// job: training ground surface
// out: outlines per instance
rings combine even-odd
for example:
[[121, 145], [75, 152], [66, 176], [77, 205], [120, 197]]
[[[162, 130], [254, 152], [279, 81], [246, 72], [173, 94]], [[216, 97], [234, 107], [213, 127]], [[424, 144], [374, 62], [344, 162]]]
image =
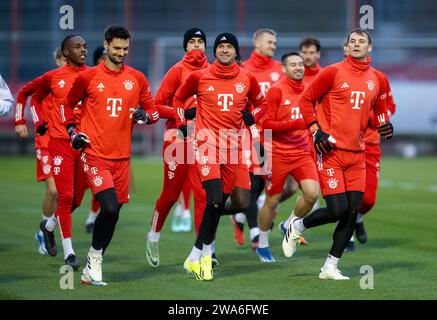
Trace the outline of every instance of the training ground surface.
[[[145, 236], [149, 226], [155, 201], [161, 190], [162, 166], [160, 161], [135, 158], [133, 162], [135, 189], [131, 203], [123, 207], [115, 235], [105, 257], [103, 268], [104, 280], [110, 284], [106, 287], [93, 287], [80, 285], [80, 272], [74, 273], [74, 290], [62, 290], [59, 283], [62, 276], [59, 271], [64, 261], [58, 229], [56, 233], [59, 256], [53, 257], [38, 254], [34, 235], [40, 221], [44, 185], [35, 181], [35, 160], [31, 157], [1, 157], [0, 163], [0, 299], [256, 299], [426, 299], [437, 299], [437, 171], [435, 158], [408, 160], [389, 158], [383, 160], [381, 174], [382, 181], [375, 209], [365, 219], [368, 235], [368, 243], [363, 245], [356, 243], [357, 251], [343, 254], [340, 266], [343, 273], [351, 277], [350, 281], [322, 281], [317, 278], [330, 247], [334, 224], [309, 230], [304, 234], [310, 246], [300, 247], [292, 259], [287, 259], [282, 255], [281, 243], [282, 239], [277, 229], [278, 222], [288, 216], [297, 196], [281, 205], [280, 212], [270, 239], [271, 250], [278, 262], [271, 264], [262, 264], [247, 242], [242, 248], [234, 243], [232, 226], [227, 216], [222, 218], [217, 236], [216, 251], [221, 265], [214, 270], [214, 280], [210, 282], [197, 281], [183, 270], [182, 265], [193, 244], [195, 233], [172, 233], [170, 229], [171, 215], [167, 220], [161, 235], [160, 248], [161, 263], [159, 268], [149, 267], [145, 255]], [[73, 213], [73, 245], [83, 267], [92, 237], [84, 231], [84, 224], [90, 205], [90, 194], [88, 191], [81, 207]], [[373, 266], [374, 273], [374, 289], [360, 289], [360, 268], [365, 265]]]

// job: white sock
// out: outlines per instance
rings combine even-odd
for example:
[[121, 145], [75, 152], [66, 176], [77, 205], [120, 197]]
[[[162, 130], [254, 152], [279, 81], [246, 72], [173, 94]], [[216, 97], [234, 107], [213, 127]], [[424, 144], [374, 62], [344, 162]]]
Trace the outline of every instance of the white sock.
[[270, 230], [266, 231], [259, 230], [259, 240], [258, 247], [261, 248], [265, 248], [269, 247], [269, 241], [268, 237], [269, 237]]
[[291, 214], [287, 220], [285, 221], [284, 226], [286, 228], [288, 228], [290, 223], [292, 219], [296, 218], [296, 216], [294, 214], [294, 209]]
[[252, 240], [257, 236], [259, 236], [260, 232], [260, 229], [257, 227], [253, 227], [255, 228], [252, 228], [249, 230], [250, 234], [251, 241]]
[[355, 235], [352, 235], [350, 241], [353, 242], [355, 241], [354, 236]]
[[306, 229], [303, 223], [303, 218], [299, 218], [299, 219], [294, 220], [294, 227], [301, 233], [303, 233], [305, 230]]
[[103, 249], [98, 250], [94, 249], [91, 245], [89, 252], [89, 253], [93, 254], [97, 254], [102, 255], [103, 251]]
[[215, 253], [215, 240], [211, 243], [211, 247], [212, 253]]
[[328, 256], [325, 262], [324, 267], [326, 267], [328, 265], [332, 265], [337, 266], [340, 259], [329, 254], [328, 255]]
[[312, 208], [308, 214], [307, 215], [311, 214], [312, 213], [320, 207], [319, 201], [318, 197], [314, 204]]
[[185, 219], [191, 219], [191, 213], [189, 209], [184, 209], [182, 214], [182, 218]]
[[73, 249], [72, 244], [71, 238], [66, 238], [62, 240], [62, 244], [64, 253], [64, 260], [71, 254], [75, 254]]
[[211, 256], [212, 254], [212, 247], [211, 243], [210, 245], [203, 244], [202, 255], [205, 256]]
[[57, 219], [54, 214], [46, 221], [45, 227], [47, 231], [52, 232], [53, 232], [57, 224]]
[[95, 211], [90, 210], [88, 216], [86, 220], [86, 225], [95, 223], [96, 217], [97, 219], [98, 212], [93, 212]]
[[234, 216], [235, 220], [239, 223], [245, 224], [246, 222], [246, 218], [245, 214], [240, 212], [240, 213], [235, 214]]
[[266, 196], [265, 193], [262, 193], [257, 200], [257, 205], [259, 210], [264, 204]]
[[197, 247], [193, 246], [192, 250], [188, 258], [188, 261], [191, 262], [200, 261], [201, 253], [202, 255], [202, 250], [198, 249]]
[[150, 231], [147, 236], [150, 241], [153, 242], [159, 242], [160, 238], [160, 232], [156, 232]]
[[42, 221], [46, 221], [51, 217], [46, 217], [43, 213], [42, 217]]
[[362, 223], [364, 218], [364, 217], [365, 216], [360, 213], [358, 213], [356, 221], [358, 223]]

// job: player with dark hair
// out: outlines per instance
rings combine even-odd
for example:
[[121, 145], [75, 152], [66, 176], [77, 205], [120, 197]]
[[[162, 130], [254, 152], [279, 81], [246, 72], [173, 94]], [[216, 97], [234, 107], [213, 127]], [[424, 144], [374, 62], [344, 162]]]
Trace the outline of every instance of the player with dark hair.
[[286, 178], [290, 175], [299, 183], [302, 195], [297, 202], [291, 216], [282, 226], [286, 228], [293, 217], [304, 217], [310, 211], [318, 197], [319, 191], [319, 185], [316, 167], [310, 152], [310, 148], [307, 137], [308, 134], [299, 107], [299, 100], [306, 86], [303, 80], [304, 76], [304, 67], [303, 60], [298, 53], [290, 52], [282, 56], [282, 68], [285, 74], [283, 78], [271, 86], [267, 94], [267, 111], [263, 119], [263, 130], [272, 130], [272, 142], [264, 144], [266, 152], [271, 153], [272, 163], [268, 164], [269, 173], [266, 178], [265, 189], [267, 196], [264, 204], [259, 213], [259, 222], [260, 230], [259, 245], [256, 251], [262, 262], [274, 262], [275, 260], [270, 252], [268, 238], [272, 222], [274, 218], [274, 211], [280, 200]]
[[[43, 75], [36, 91], [31, 100], [31, 110], [37, 133], [43, 136], [49, 128], [50, 139], [48, 145], [48, 149], [52, 160], [51, 164], [57, 191], [57, 197], [55, 215], [60, 228], [65, 263], [76, 270], [80, 267], [74, 251], [72, 243], [72, 222], [71, 215], [73, 210], [80, 205], [87, 183], [79, 165], [79, 153], [72, 150], [69, 144], [69, 137], [64, 128], [63, 123], [65, 119], [64, 107], [62, 103], [77, 76], [86, 69], [87, 45], [84, 39], [77, 35], [68, 35], [61, 44], [61, 50], [66, 59], [66, 64], [59, 68], [48, 72]], [[55, 256], [57, 251], [53, 233], [56, 223], [53, 218], [41, 223], [40, 228], [44, 235], [46, 249], [50, 255]], [[41, 104], [50, 94], [53, 102], [49, 105], [43, 105], [43, 110]]]
[[[182, 141], [180, 139], [174, 140], [178, 115], [177, 110], [173, 108], [173, 99], [177, 90], [194, 71], [206, 68], [208, 64], [205, 54], [206, 36], [200, 28], [191, 28], [185, 32], [183, 39], [183, 47], [186, 52], [182, 60], [172, 66], [163, 79], [155, 97], [156, 105], [166, 105], [171, 107], [157, 107], [161, 118], [167, 118], [162, 154], [164, 162], [164, 179], [161, 194], [156, 202], [150, 229], [147, 236], [146, 254], [149, 264], [154, 267], [159, 266], [159, 254], [158, 245], [160, 237], [160, 233], [170, 209], [177, 201], [186, 183], [193, 179], [192, 175], [198, 175], [197, 169], [190, 172], [189, 155], [192, 159], [192, 142]], [[194, 185], [195, 213], [196, 232], [202, 218], [206, 200], [202, 187], [195, 187], [201, 183], [189, 183]], [[195, 95], [185, 101], [186, 116], [191, 120], [195, 117], [197, 102]], [[184, 154], [178, 154], [182, 149]]]
[[[128, 202], [129, 198], [130, 148], [133, 123], [150, 124], [159, 120], [159, 115], [156, 110], [147, 79], [142, 72], [123, 64], [128, 54], [130, 45], [130, 33], [124, 26], [110, 26], [105, 30], [104, 41], [104, 47], [108, 54], [104, 62], [83, 72], [76, 79], [64, 102], [66, 132], [70, 138], [71, 147], [75, 150], [80, 150], [80, 160], [89, 185], [94, 195], [100, 204], [101, 210], [95, 222], [92, 240], [92, 245], [89, 251], [86, 265], [82, 272], [81, 281], [85, 284], [105, 285], [102, 281], [102, 266], [103, 256], [109, 245], [119, 218], [119, 213], [123, 204]], [[76, 125], [73, 110], [81, 100], [82, 113], [79, 131]]]
[[[372, 49], [372, 42], [369, 32], [359, 29], [354, 29], [348, 35], [348, 56], [341, 62], [326, 67], [322, 72], [306, 89], [300, 101], [301, 112], [307, 126], [314, 137], [314, 145], [318, 155], [318, 170], [322, 193], [326, 202], [326, 207], [318, 209], [310, 215], [291, 221], [282, 244], [284, 255], [289, 258], [294, 254], [300, 236], [304, 230], [329, 223], [338, 222], [333, 235], [333, 244], [326, 261], [319, 274], [319, 279], [348, 280], [349, 277], [342, 275], [338, 268], [338, 263], [354, 231], [357, 216], [365, 189], [366, 170], [364, 152], [365, 147], [364, 135], [372, 109], [378, 122], [377, 131], [388, 140], [393, 136], [393, 127], [389, 120], [386, 107], [387, 89], [382, 78], [370, 65], [371, 61], [369, 54]], [[316, 112], [313, 106], [320, 100]]]
[[106, 52], [105, 48], [100, 46], [95, 49], [93, 53], [93, 62], [94, 66], [95, 66], [103, 62], [107, 56], [107, 52]]
[[[182, 109], [186, 100], [196, 94], [198, 99], [196, 115], [195, 142], [195, 157], [203, 187], [207, 197], [207, 203], [198, 236], [190, 254], [184, 264], [184, 268], [194, 274], [197, 280], [212, 280], [212, 245], [223, 209], [224, 204], [235, 187], [241, 130], [243, 123], [248, 127], [256, 123], [265, 111], [265, 103], [263, 95], [255, 78], [249, 71], [238, 66], [235, 59], [239, 56], [239, 47], [237, 38], [232, 33], [222, 33], [216, 37], [213, 51], [216, 59], [210, 67], [193, 72], [175, 94], [174, 106]], [[246, 110], [248, 98], [255, 108], [252, 112]], [[184, 123], [178, 128], [184, 128]]]
[[321, 45], [319, 40], [315, 38], [305, 38], [301, 40], [299, 46], [300, 54], [303, 59], [305, 67], [305, 82], [309, 83], [318, 76], [323, 69], [318, 63], [320, 59], [321, 53]]

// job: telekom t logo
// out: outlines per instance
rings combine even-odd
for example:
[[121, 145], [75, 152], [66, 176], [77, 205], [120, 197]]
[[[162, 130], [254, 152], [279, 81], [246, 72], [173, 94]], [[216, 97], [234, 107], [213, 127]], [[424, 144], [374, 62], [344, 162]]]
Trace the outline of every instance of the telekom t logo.
[[118, 117], [117, 111], [121, 111], [122, 109], [122, 99], [120, 98], [108, 98], [107, 100], [107, 104], [108, 104], [106, 109], [109, 111], [111, 111], [110, 117]]
[[267, 93], [270, 87], [270, 82], [259, 82], [259, 85], [260, 89], [264, 96], [266, 96]]
[[219, 111], [231, 111], [228, 109], [228, 105], [229, 107], [233, 105], [233, 94], [218, 94], [218, 106], [223, 106], [223, 108]]
[[351, 108], [354, 109], [360, 109], [359, 105], [362, 104], [360, 105], [364, 104], [365, 92], [357, 91], [353, 91], [352, 90], [351, 95], [350, 103], [352, 103], [355, 105]]

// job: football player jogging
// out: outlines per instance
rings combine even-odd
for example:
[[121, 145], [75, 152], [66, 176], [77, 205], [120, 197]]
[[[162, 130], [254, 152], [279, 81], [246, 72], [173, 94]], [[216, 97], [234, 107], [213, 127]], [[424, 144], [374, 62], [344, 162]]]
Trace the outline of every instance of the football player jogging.
[[[131, 138], [133, 123], [150, 124], [159, 120], [159, 115], [156, 110], [147, 79], [141, 72], [122, 63], [129, 53], [130, 35], [127, 29], [122, 26], [110, 26], [105, 30], [104, 39], [104, 47], [108, 54], [106, 60], [97, 66], [90, 68], [78, 76], [64, 102], [66, 131], [70, 137], [71, 147], [75, 150], [82, 150], [80, 159], [87, 179], [93, 194], [100, 203], [101, 210], [95, 221], [92, 239], [92, 245], [89, 251], [86, 265], [82, 272], [81, 281], [85, 284], [106, 285], [102, 280], [102, 267], [103, 255], [113, 236], [122, 205], [129, 201], [129, 186]], [[76, 126], [73, 110], [80, 100], [81, 111], [80, 132]]]
[[[92, 197], [91, 206], [87, 218], [85, 222], [85, 229], [87, 233], [92, 233], [93, 231], [95, 221], [100, 210], [100, 205], [98, 201], [96, 200], [94, 196]], [[106, 59], [107, 55], [106, 50], [102, 47], [98, 47], [94, 50], [93, 55], [93, 65], [95, 66], [101, 63]]]
[[[281, 63], [273, 59], [276, 49], [276, 31], [269, 29], [263, 28], [256, 31], [253, 36], [254, 50], [249, 59], [242, 63], [242, 67], [248, 70], [254, 75], [258, 82], [260, 89], [265, 97], [271, 85], [280, 79], [282, 75]], [[249, 167], [250, 175], [250, 180], [246, 188], [244, 179], [240, 179], [248, 175], [243, 171], [248, 169], [244, 163], [240, 163], [238, 170], [239, 170], [238, 178], [235, 190], [248, 188], [250, 191], [249, 204], [243, 213], [238, 213], [232, 217], [232, 222], [234, 226], [234, 237], [237, 244], [242, 246], [245, 242], [244, 224], [247, 220], [251, 242], [251, 247], [255, 250], [258, 246], [259, 237], [257, 200], [264, 189], [264, 180], [263, 176], [254, 174], [254, 163]], [[256, 128], [261, 139], [260, 143], [262, 144], [262, 126], [258, 123]], [[290, 190], [291, 185], [291, 181], [287, 181]], [[257, 137], [254, 137], [253, 142], [258, 141]], [[257, 152], [262, 152], [259, 147]], [[284, 199], [289, 197], [285, 195]], [[254, 157], [258, 155], [250, 155]]]
[[[51, 256], [55, 256], [57, 252], [53, 232], [57, 222], [59, 224], [65, 263], [75, 270], [79, 269], [79, 263], [74, 251], [72, 241], [72, 220], [71, 215], [73, 210], [80, 205], [84, 193], [87, 187], [85, 176], [80, 170], [79, 153], [72, 150], [69, 144], [69, 137], [63, 125], [64, 117], [64, 111], [62, 103], [77, 76], [86, 69], [87, 45], [82, 37], [75, 35], [69, 35], [62, 41], [61, 50], [66, 58], [66, 65], [48, 72], [43, 75], [37, 89], [31, 100], [31, 110], [37, 133], [42, 136], [49, 130], [50, 139], [48, 145], [48, 149], [52, 160], [51, 164], [57, 191], [57, 197], [55, 213], [56, 219], [51, 218], [41, 223], [40, 228], [44, 235], [46, 249]], [[42, 101], [51, 95], [52, 103], [42, 109]], [[45, 114], [48, 118], [46, 122]]]
[[[368, 119], [372, 109], [378, 122], [377, 132], [389, 140], [393, 135], [393, 128], [386, 110], [386, 89], [380, 76], [370, 67], [371, 59], [369, 54], [372, 49], [372, 41], [369, 32], [359, 29], [354, 29], [348, 35], [348, 56], [341, 62], [326, 67], [318, 77], [307, 87], [300, 101], [301, 112], [306, 124], [314, 137], [314, 144], [318, 157], [317, 167], [322, 194], [326, 202], [326, 207], [318, 209], [306, 217], [291, 220], [282, 244], [284, 255], [290, 258], [295, 252], [299, 238], [306, 229], [330, 223], [338, 222], [333, 235], [333, 243], [324, 265], [319, 274], [319, 279], [348, 280], [349, 277], [342, 275], [338, 268], [338, 263], [353, 233], [365, 186], [364, 134], [368, 124]], [[317, 106], [316, 115], [313, 108], [318, 101], [322, 101]]]
[[[212, 243], [214, 239], [224, 205], [235, 186], [239, 154], [239, 144], [243, 122], [248, 127], [256, 123], [265, 111], [265, 103], [263, 95], [255, 78], [249, 71], [238, 66], [235, 59], [239, 56], [239, 47], [237, 38], [232, 33], [222, 33], [216, 37], [213, 51], [216, 59], [210, 67], [192, 73], [176, 93], [174, 103], [177, 108], [183, 108], [185, 101], [196, 93], [198, 101], [196, 116], [195, 139], [195, 156], [203, 187], [207, 196], [207, 203], [198, 236], [190, 254], [184, 264], [184, 268], [195, 275], [198, 280], [213, 280], [212, 263]], [[246, 110], [247, 98], [254, 106], [254, 110], [250, 112]]]
[[[359, 242], [363, 244], [367, 242], [367, 233], [365, 229], [363, 220], [366, 213], [367, 213], [375, 206], [378, 185], [380, 165], [381, 156], [380, 139], [377, 129], [377, 119], [373, 118], [375, 114], [371, 113], [368, 122], [368, 126], [364, 137], [365, 143], [366, 180], [366, 186], [355, 226], [355, 233]], [[384, 73], [379, 70], [374, 70], [380, 74], [386, 84], [387, 92], [387, 103], [386, 101], [387, 112], [390, 117], [395, 113], [396, 109], [391, 90], [388, 78]], [[354, 237], [353, 234], [346, 249], [348, 251], [355, 251]], [[347, 40], [345, 40], [343, 44], [343, 52], [346, 57], [348, 54]]]
[[[42, 221], [48, 220], [54, 212], [56, 207], [56, 195], [57, 195], [55, 182], [52, 174], [52, 170], [50, 156], [48, 149], [49, 135], [39, 136], [35, 130], [34, 139], [36, 158], [36, 176], [38, 182], [44, 181], [46, 191], [44, 195], [42, 210]], [[35, 93], [42, 77], [42, 76], [31, 81], [21, 88], [17, 95], [17, 102], [15, 108], [15, 116], [14, 120], [15, 128], [15, 132], [18, 137], [22, 139], [27, 139], [28, 135], [28, 130], [24, 116], [26, 106], [28, 97]], [[43, 233], [38, 225], [38, 230], [34, 237], [38, 243], [38, 252], [41, 254], [47, 254]], [[57, 48], [54, 53], [55, 64], [59, 67], [65, 66], [66, 60], [62, 53], [61, 48]], [[41, 103], [51, 105], [51, 97], [49, 96]], [[54, 218], [53, 222], [56, 222], [56, 218]], [[44, 110], [49, 107], [43, 107]]]
[[[188, 153], [193, 159], [192, 144], [179, 139], [173, 141], [176, 126], [177, 110], [173, 108], [173, 98], [177, 90], [194, 71], [206, 68], [208, 65], [207, 59], [205, 55], [206, 37], [205, 33], [199, 28], [191, 28], [185, 32], [183, 40], [183, 47], [186, 53], [182, 59], [169, 70], [163, 79], [155, 97], [156, 104], [170, 106], [169, 108], [160, 106], [158, 109], [161, 118], [167, 118], [165, 136], [162, 153], [164, 162], [164, 179], [161, 194], [156, 202], [150, 230], [147, 236], [146, 247], [146, 256], [149, 263], [152, 267], [159, 267], [159, 252], [158, 247], [161, 231], [167, 216], [171, 208], [177, 201], [187, 181], [189, 182], [189, 168]], [[203, 215], [204, 205], [199, 205], [198, 197], [204, 198], [204, 193], [199, 182], [200, 191], [194, 192], [196, 204], [195, 220], [199, 226]], [[196, 101], [195, 97], [192, 97], [185, 102], [187, 116], [192, 119], [189, 113], [195, 113]], [[193, 174], [198, 175], [197, 168]], [[180, 150], [184, 152], [180, 154], [177, 154]], [[174, 156], [172, 151], [177, 152]], [[205, 199], [200, 201], [205, 203]]]
[[[271, 86], [267, 94], [267, 112], [263, 119], [263, 130], [272, 130], [272, 142], [266, 144], [265, 149], [272, 154], [272, 163], [268, 165], [270, 173], [267, 177], [265, 184], [266, 200], [259, 214], [259, 222], [260, 230], [259, 245], [256, 251], [262, 262], [274, 262], [275, 260], [270, 252], [268, 238], [274, 215], [274, 211], [279, 203], [286, 178], [290, 175], [299, 183], [302, 195], [297, 202], [292, 216], [303, 217], [310, 211], [318, 197], [319, 191], [319, 185], [316, 167], [310, 151], [305, 123], [300, 112], [299, 103], [300, 98], [305, 88], [304, 77], [304, 67], [303, 60], [297, 52], [286, 53], [282, 58], [282, 65], [285, 76], [275, 84]], [[291, 218], [284, 223], [286, 227]]]

